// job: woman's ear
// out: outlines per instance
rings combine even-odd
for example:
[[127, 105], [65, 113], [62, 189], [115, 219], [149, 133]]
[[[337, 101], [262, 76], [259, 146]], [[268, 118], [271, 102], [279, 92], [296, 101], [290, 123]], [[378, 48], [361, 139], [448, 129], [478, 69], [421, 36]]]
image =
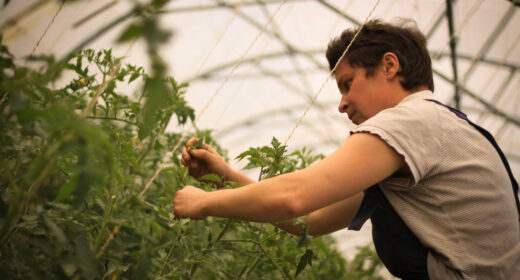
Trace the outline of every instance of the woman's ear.
[[399, 60], [396, 54], [392, 52], [387, 52], [383, 55], [382, 62], [382, 68], [383, 72], [388, 79], [390, 80], [396, 78], [399, 72], [400, 68]]

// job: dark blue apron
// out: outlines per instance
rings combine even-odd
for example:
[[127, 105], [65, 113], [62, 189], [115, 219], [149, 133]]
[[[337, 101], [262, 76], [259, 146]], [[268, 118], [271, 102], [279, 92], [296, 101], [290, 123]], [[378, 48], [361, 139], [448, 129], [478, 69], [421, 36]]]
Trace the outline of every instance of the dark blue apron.
[[[427, 258], [428, 250], [408, 227], [396, 212], [377, 184], [365, 190], [364, 198], [356, 215], [349, 226], [348, 230], [359, 230], [370, 217], [372, 224], [372, 233], [374, 245], [378, 255], [389, 271], [395, 276], [404, 279], [429, 279], [427, 269]], [[518, 185], [513, 175], [510, 167], [505, 156], [492, 136], [488, 131], [473, 123], [469, 120], [465, 114], [457, 110], [432, 99], [425, 99], [428, 101], [434, 102], [447, 108], [461, 118], [465, 120], [487, 138], [496, 149], [505, 167], [510, 178], [520, 220], [520, 204], [518, 196]]]

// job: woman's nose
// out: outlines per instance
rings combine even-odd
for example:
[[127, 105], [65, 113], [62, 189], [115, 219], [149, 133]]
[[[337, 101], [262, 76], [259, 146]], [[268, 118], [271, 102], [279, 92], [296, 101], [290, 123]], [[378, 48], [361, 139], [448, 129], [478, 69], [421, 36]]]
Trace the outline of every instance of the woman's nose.
[[346, 113], [346, 110], [348, 106], [348, 104], [344, 99], [343, 97], [338, 107], [339, 112], [342, 113]]

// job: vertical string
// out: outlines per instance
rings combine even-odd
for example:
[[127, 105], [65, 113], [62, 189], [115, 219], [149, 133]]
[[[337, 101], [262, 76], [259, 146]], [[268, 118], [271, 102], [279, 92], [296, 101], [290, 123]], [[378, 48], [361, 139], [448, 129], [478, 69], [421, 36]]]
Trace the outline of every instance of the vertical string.
[[242, 62], [245, 57], [249, 52], [260, 37], [264, 32], [273, 19], [279, 11], [281, 7], [285, 4], [287, 0], [283, 0], [278, 6], [272, 15], [264, 25], [255, 38], [248, 47], [238, 60], [233, 66], [223, 81], [219, 86], [215, 92], [210, 98], [206, 104], [204, 105], [196, 119], [195, 124], [205, 112], [214, 99], [220, 92], [225, 84], [229, 81], [230, 77], [234, 74], [234, 72], [237, 68]]
[[[195, 125], [206, 110], [213, 101], [215, 97], [219, 94], [221, 90], [233, 74], [236, 69], [241, 63], [245, 57], [263, 33], [284, 4], [288, 1], [287, 0], [283, 0], [268, 20], [264, 25], [255, 38], [241, 56], [238, 61], [234, 64], [232, 68], [224, 80], [220, 85], [215, 92], [204, 106], [196, 118], [192, 123], [188, 131], [195, 127]], [[169, 163], [163, 162], [150, 179], [146, 184], [139, 197], [142, 198], [162, 170], [167, 167]], [[182, 133], [181, 136], [170, 153], [175, 153], [179, 148], [181, 144], [187, 137], [187, 133]], [[170, 157], [166, 157], [169, 159]]]
[[53, 24], [56, 18], [61, 11], [64, 5], [66, 0], [62, 0], [58, 9], [54, 15], [51, 20], [48, 24], [43, 33], [32, 50], [30, 54], [26, 60], [24, 64], [24, 67], [27, 63], [29, 58], [33, 56], [36, 50], [40, 44], [43, 39], [46, 35], [48, 31]]
[[[228, 108], [235, 99], [235, 98], [239, 93], [245, 82], [250, 76], [253, 70], [258, 64], [259, 63], [261, 58], [264, 54], [268, 47], [272, 41], [271, 39], [268, 39], [265, 43], [261, 49], [260, 53], [255, 57], [248, 70], [245, 76], [241, 79], [240, 83], [236, 89], [234, 91], [231, 97], [227, 103], [223, 108], [221, 112], [214, 123], [215, 128], [216, 127], [227, 110]], [[288, 16], [292, 7], [291, 5], [286, 12], [286, 14], [280, 19], [279, 23], [282, 24]]]
[[[88, 9], [86, 8], [94, 3], [90, 1], [84, 1], [81, 6], [79, 4], [76, 6], [80, 6], [76, 8], [76, 11], [66, 18], [69, 18], [67, 19], [73, 18], [77, 18], [79, 13]], [[54, 39], [51, 45], [49, 45], [49, 49], [53, 49], [56, 45], [61, 39], [65, 33], [65, 32], [71, 30], [70, 26], [65, 26], [66, 25], [64, 25], [59, 32], [54, 32], [58, 34], [55, 41]], [[68, 30], [67, 31], [67, 27], [68, 27]]]
[[[342, 18], [341, 14], [338, 14], [338, 15], [335, 22], [332, 27], [330, 32], [329, 33], [329, 38], [333, 36], [333, 33], [335, 29], [343, 17]], [[346, 12], [354, 2], [354, 0], [351, 0], [343, 7], [342, 12], [345, 13], [347, 13]]]
[[445, 2], [442, 2], [438, 7], [436, 11], [433, 13], [431, 17], [428, 21], [428, 22], [425, 26], [424, 31], [425, 29], [425, 33], [432, 28], [435, 21], [441, 14], [443, 11], [444, 6], [445, 8]]
[[295, 131], [299, 126], [302, 122], [303, 118], [305, 117], [307, 113], [315, 102], [318, 96], [321, 92], [324, 87], [330, 79], [338, 66], [347, 53], [361, 31], [379, 4], [381, 0], [377, 0], [377, 1], [370, 12], [367, 16], [364, 22], [358, 29], [353, 38], [340, 57], [333, 68], [329, 73], [329, 74], [317, 92], [316, 92], [311, 101], [308, 105], [292, 130], [285, 140], [284, 139], [283, 145], [287, 145], [288, 142], [292, 137]]
[[[192, 85], [191, 84], [199, 75], [202, 69], [205, 65], [209, 58], [213, 53], [216, 48], [220, 43], [224, 35], [227, 31], [237, 15], [237, 13], [233, 13], [232, 17], [228, 20], [223, 30], [218, 36], [216, 42], [202, 61], [196, 72], [188, 82], [188, 85]], [[238, 5], [233, 8], [236, 9], [240, 9], [244, 3], [245, 1], [246, 0], [242, 0]]]

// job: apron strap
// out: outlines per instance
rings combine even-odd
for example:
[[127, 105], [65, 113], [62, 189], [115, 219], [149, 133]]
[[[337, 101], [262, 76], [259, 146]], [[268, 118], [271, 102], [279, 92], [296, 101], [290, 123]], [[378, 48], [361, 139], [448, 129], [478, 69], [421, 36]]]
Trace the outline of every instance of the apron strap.
[[[370, 218], [372, 222], [372, 234], [375, 247], [378, 255], [389, 271], [395, 276], [405, 279], [429, 279], [427, 271], [427, 260], [428, 250], [408, 227], [394, 209], [378, 185], [374, 185], [364, 191], [365, 195], [359, 209], [348, 228], [350, 230], [360, 230], [366, 221]], [[499, 155], [506, 169], [512, 185], [513, 192], [520, 220], [520, 204], [518, 196], [518, 184], [514, 177], [509, 164], [506, 158], [493, 137], [488, 131], [470, 121], [465, 114], [436, 100], [430, 99], [425, 100], [434, 102], [447, 108], [460, 118], [465, 120], [487, 138], [494, 147]]]
[[408, 227], [394, 209], [377, 184], [365, 190], [364, 198], [357, 214], [349, 226], [348, 230], [359, 230], [369, 217], [372, 223], [372, 237], [377, 254], [390, 273], [395, 276], [404, 279], [429, 279], [427, 269], [427, 260], [428, 250]]
[[513, 195], [515, 199], [518, 213], [519, 215], [519, 221], [520, 219], [520, 203], [518, 195], [519, 189], [518, 184], [513, 175], [512, 171], [508, 162], [504, 154], [500, 148], [492, 135], [485, 129], [477, 125], [469, 120], [465, 114], [456, 109], [446, 105], [436, 100], [432, 99], [424, 99], [438, 104], [448, 109], [460, 118], [465, 120], [472, 126], [478, 130], [482, 135], [484, 135], [493, 146], [499, 155], [505, 167], [511, 182], [512, 187], [513, 191]]

